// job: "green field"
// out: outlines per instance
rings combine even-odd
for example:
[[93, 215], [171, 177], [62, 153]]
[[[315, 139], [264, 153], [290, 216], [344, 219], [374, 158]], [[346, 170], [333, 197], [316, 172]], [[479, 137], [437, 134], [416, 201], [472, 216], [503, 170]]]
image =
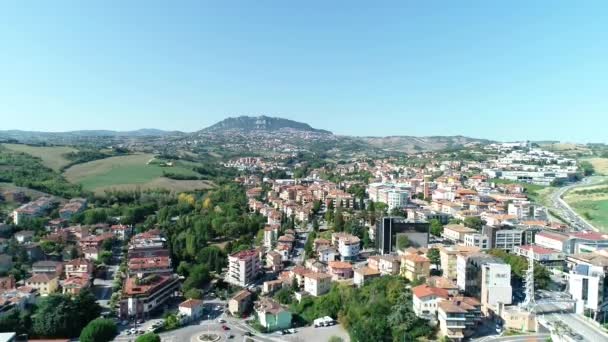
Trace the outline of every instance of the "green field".
[[77, 150], [71, 147], [63, 146], [34, 146], [19, 144], [3, 144], [3, 146], [10, 150], [26, 153], [41, 159], [44, 165], [57, 171], [71, 162], [63, 156], [64, 154], [77, 151]]
[[132, 154], [134, 155], [118, 156], [97, 160], [73, 166], [67, 169], [64, 174], [68, 181], [81, 184], [85, 190], [89, 190], [98, 193], [111, 189], [117, 189], [124, 190], [138, 188], [144, 189], [155, 188], [164, 188], [177, 191], [183, 191], [209, 188], [213, 184], [205, 181], [191, 180], [174, 180], [163, 177], [163, 171], [184, 175], [198, 175], [188, 167], [177, 164], [172, 167], [165, 167], [149, 162], [154, 159], [154, 155], [150, 154]]
[[606, 231], [608, 230], [608, 199], [603, 200], [583, 200], [569, 203], [578, 213], [596, 227]]

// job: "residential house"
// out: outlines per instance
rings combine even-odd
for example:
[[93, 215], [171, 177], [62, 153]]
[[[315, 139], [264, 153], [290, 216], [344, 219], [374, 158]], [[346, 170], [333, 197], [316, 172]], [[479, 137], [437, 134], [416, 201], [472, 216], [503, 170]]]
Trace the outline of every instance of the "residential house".
[[419, 317], [426, 318], [435, 318], [437, 311], [437, 304], [442, 300], [448, 299], [449, 295], [447, 290], [430, 286], [426, 284], [424, 284], [412, 288], [412, 297], [414, 313]]
[[366, 266], [354, 270], [354, 276], [353, 280], [355, 285], [360, 286], [358, 287], [363, 286], [366, 282], [374, 278], [380, 277], [381, 273], [379, 271]]
[[230, 313], [234, 316], [240, 316], [249, 310], [251, 305], [252, 297], [252, 293], [246, 290], [242, 290], [237, 293], [229, 300], [228, 305], [228, 309]]
[[270, 332], [278, 330], [287, 329], [291, 327], [292, 316], [291, 312], [283, 308], [279, 303], [272, 299], [265, 297], [256, 302], [255, 309], [260, 325]]
[[39, 274], [31, 277], [25, 280], [25, 286], [27, 286], [36, 289], [41, 295], [45, 296], [50, 294], [56, 292], [59, 286], [59, 279], [57, 275], [53, 276], [46, 274]]
[[333, 280], [348, 279], [353, 277], [353, 269], [351, 264], [346, 262], [340, 261], [330, 261], [328, 264], [328, 271], [331, 276]]
[[178, 307], [178, 311], [182, 316], [186, 317], [189, 321], [195, 320], [202, 317], [204, 307], [203, 304], [203, 300], [195, 299], [188, 299], [180, 303]]
[[430, 274], [430, 261], [427, 257], [419, 255], [414, 254], [410, 254], [402, 257], [401, 268], [401, 275], [407, 279], [411, 281], [415, 281], [424, 278], [428, 278]]
[[314, 296], [319, 296], [329, 292], [330, 289], [332, 276], [324, 273], [319, 273], [311, 272], [304, 275], [304, 291]]

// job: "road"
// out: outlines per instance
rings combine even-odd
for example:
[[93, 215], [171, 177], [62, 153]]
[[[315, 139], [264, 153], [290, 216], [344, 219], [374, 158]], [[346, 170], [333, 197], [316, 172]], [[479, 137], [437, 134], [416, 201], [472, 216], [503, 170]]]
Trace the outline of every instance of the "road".
[[496, 336], [490, 336], [478, 339], [473, 339], [470, 341], [479, 342], [544, 342], [551, 335], [547, 334], [529, 334], [525, 335], [505, 336], [498, 337]]
[[587, 321], [583, 316], [571, 313], [552, 313], [554, 314], [542, 315], [540, 320], [549, 322], [549, 328], [551, 328], [560, 322], [569, 328], [573, 332], [579, 334], [583, 337], [583, 341], [595, 342], [600, 341], [608, 341], [608, 334], [602, 331], [602, 329]]
[[578, 187], [593, 185], [604, 180], [602, 177], [587, 177], [580, 182], [560, 188], [551, 195], [551, 200], [555, 208], [559, 211], [558, 213], [576, 231], [587, 230], [597, 231], [599, 230], [575, 212], [561, 197], [568, 191]]

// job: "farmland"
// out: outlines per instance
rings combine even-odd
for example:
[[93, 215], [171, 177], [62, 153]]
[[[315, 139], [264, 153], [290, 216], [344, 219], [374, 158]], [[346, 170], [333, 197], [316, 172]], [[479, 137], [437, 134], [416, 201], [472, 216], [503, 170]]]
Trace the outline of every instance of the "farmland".
[[69, 164], [71, 162], [64, 155], [67, 153], [77, 151], [74, 148], [66, 146], [34, 146], [19, 144], [3, 144], [3, 146], [10, 150], [20, 152], [26, 153], [41, 159], [44, 165], [54, 170], [58, 171], [64, 166]]
[[601, 158], [597, 157], [599, 158], [593, 158], [583, 159], [584, 161], [588, 161], [593, 166], [596, 173], [597, 174], [603, 175], [607, 175], [608, 177], [608, 158]]
[[186, 176], [193, 176], [197, 174], [189, 168], [180, 164], [170, 167], [165, 167], [157, 163], [148, 163], [155, 159], [153, 154], [132, 154], [134, 155], [118, 156], [97, 160], [73, 166], [67, 169], [64, 174], [68, 181], [81, 184], [85, 190], [101, 193], [106, 190], [114, 189], [119, 190], [161, 188], [177, 191], [184, 191], [196, 189], [210, 188], [213, 184], [209, 182], [196, 180], [176, 180], [163, 177], [163, 171]]
[[594, 177], [595, 181], [592, 185], [578, 187], [567, 192], [563, 197], [563, 198], [576, 212], [596, 227], [606, 231], [608, 230], [608, 181], [605, 177], [601, 177]]

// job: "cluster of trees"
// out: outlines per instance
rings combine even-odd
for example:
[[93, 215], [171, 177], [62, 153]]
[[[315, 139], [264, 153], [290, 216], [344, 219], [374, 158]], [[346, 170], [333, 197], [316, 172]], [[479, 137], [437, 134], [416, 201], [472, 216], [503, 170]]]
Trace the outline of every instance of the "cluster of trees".
[[292, 304], [291, 309], [295, 314], [296, 318], [308, 323], [319, 317], [327, 316], [336, 317], [347, 329], [352, 340], [357, 341], [412, 341], [420, 337], [432, 338], [435, 330], [430, 326], [428, 321], [417, 318], [413, 312], [412, 305], [412, 297], [410, 291], [406, 286], [406, 280], [397, 276], [386, 276], [375, 279], [359, 289], [341, 285], [334, 285], [328, 294], [316, 298], [306, 297], [299, 303]]
[[584, 176], [590, 176], [594, 174], [595, 172], [595, 170], [593, 166], [590, 162], [586, 161], [581, 161], [579, 164], [579, 168], [580, 168]]
[[90, 161], [102, 159], [107, 158], [112, 156], [121, 155], [128, 153], [127, 149], [116, 148], [109, 151], [104, 151], [92, 149], [88, 149], [80, 150], [74, 152], [70, 152], [63, 155], [66, 159], [70, 160], [69, 164], [62, 167], [63, 171], [64, 170], [76, 164], [85, 163]]
[[0, 146], [0, 168], [2, 171], [0, 174], [0, 182], [11, 182], [18, 186], [30, 188], [62, 197], [72, 198], [82, 195], [82, 189], [80, 185], [70, 183], [57, 172], [43, 165], [41, 159], [25, 153], [12, 151]]
[[[520, 281], [523, 279], [528, 268], [528, 262], [526, 258], [512, 254], [500, 249], [493, 249], [488, 252], [489, 254], [500, 258], [512, 267], [511, 268], [512, 278]], [[549, 285], [551, 280], [550, 277], [550, 273], [545, 267], [538, 263], [535, 263], [534, 268], [534, 280], [535, 288], [540, 289], [546, 289]]]
[[[59, 294], [54, 294], [42, 298], [39, 302], [37, 307], [33, 308], [33, 312], [28, 309], [26, 310], [12, 309], [8, 312], [0, 316], [0, 331], [14, 331], [18, 333], [47, 338], [71, 338], [78, 337], [82, 332], [88, 334], [95, 332], [99, 330], [107, 331], [105, 327], [103, 329], [96, 324], [86, 329], [84, 329], [89, 323], [100, 315], [101, 309], [92, 293], [86, 290], [76, 296], [72, 296]], [[81, 339], [81, 341], [98, 341], [100, 340]]]

